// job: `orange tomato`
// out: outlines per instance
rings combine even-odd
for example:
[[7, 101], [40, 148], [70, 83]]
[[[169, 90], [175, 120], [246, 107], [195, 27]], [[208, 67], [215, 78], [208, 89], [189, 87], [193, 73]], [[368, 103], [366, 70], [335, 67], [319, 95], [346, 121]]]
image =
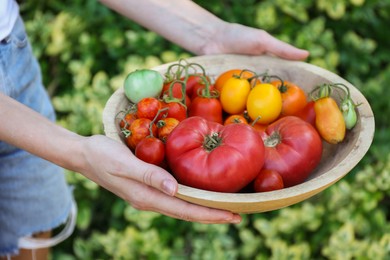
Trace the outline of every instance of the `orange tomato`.
[[224, 125], [232, 124], [237, 123], [241, 123], [248, 124], [248, 122], [246, 118], [242, 115], [231, 115], [227, 117], [224, 122]]
[[216, 89], [220, 92], [221, 92], [222, 88], [226, 81], [234, 76], [239, 76], [244, 79], [247, 79], [254, 76], [254, 73], [251, 72], [246, 70], [236, 69], [233, 69], [226, 71], [219, 75], [214, 85]]
[[330, 97], [324, 97], [315, 101], [314, 108], [316, 116], [315, 123], [317, 129], [323, 139], [327, 142], [331, 144], [336, 144], [340, 142], [344, 139], [346, 131], [346, 127], [344, 119], [342, 113], [334, 99]]
[[175, 118], [171, 118], [167, 117], [159, 120], [156, 125], [157, 127], [157, 137], [165, 143], [168, 136], [179, 123], [180, 121]]
[[277, 87], [281, 93], [282, 99], [282, 107], [281, 116], [286, 116], [299, 114], [298, 113], [306, 106], [307, 102], [307, 98], [306, 94], [300, 87], [293, 83], [288, 81], [283, 81], [283, 86], [281, 80], [276, 80], [278, 81], [272, 81], [271, 84]]

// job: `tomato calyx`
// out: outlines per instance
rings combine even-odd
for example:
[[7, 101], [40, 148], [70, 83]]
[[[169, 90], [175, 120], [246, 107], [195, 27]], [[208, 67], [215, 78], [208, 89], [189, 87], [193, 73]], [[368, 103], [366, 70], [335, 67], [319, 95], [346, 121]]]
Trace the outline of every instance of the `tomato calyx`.
[[272, 148], [277, 146], [282, 142], [282, 138], [278, 131], [274, 131], [271, 135], [267, 136], [263, 141], [264, 141], [264, 146]]
[[204, 139], [203, 146], [203, 147], [206, 151], [210, 152], [214, 149], [221, 145], [222, 141], [222, 138], [220, 137], [218, 132], [214, 132], [209, 135], [206, 135]]

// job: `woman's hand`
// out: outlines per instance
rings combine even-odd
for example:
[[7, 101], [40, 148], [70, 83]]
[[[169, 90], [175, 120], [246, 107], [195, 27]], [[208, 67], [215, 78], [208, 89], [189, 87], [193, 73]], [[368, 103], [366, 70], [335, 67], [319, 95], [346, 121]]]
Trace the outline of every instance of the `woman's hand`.
[[209, 54], [221, 54], [225, 53], [254, 55], [269, 54], [282, 58], [294, 60], [301, 60], [306, 59], [309, 54], [306, 50], [299, 49], [277, 39], [269, 34], [264, 30], [224, 21], [192, 1], [188, 0], [145, 0], [141, 1], [133, 0], [100, 0], [101, 2], [124, 16], [153, 31], [193, 53], [198, 55]]
[[171, 174], [157, 166], [145, 163], [134, 156], [128, 148], [124, 145], [104, 136], [93, 136], [84, 138], [81, 145], [83, 152], [82, 161], [86, 162], [79, 171], [85, 176], [128, 202], [136, 209], [150, 211], [158, 212], [171, 217], [188, 221], [207, 223], [238, 223], [242, 220], [239, 215], [226, 211], [199, 206], [184, 201], [175, 197], [178, 188], [178, 184]]
[[7, 124], [0, 124], [0, 139], [65, 168], [80, 173], [128, 202], [137, 209], [158, 212], [168, 216], [184, 220], [205, 223], [237, 223], [241, 221], [241, 216], [227, 211], [213, 209], [192, 204], [174, 197], [178, 189], [178, 184], [171, 174], [159, 167], [145, 163], [137, 158], [133, 154], [125, 145], [104, 136], [99, 135], [88, 137], [81, 136], [57, 125], [36, 112], [0, 92], [0, 118]]
[[305, 50], [299, 49], [289, 44], [279, 40], [272, 36], [264, 30], [248, 27], [243, 25], [225, 22], [221, 24], [220, 29], [216, 30], [215, 36], [205, 43], [199, 54], [218, 54], [223, 53], [238, 54], [257, 55], [268, 54], [280, 57], [281, 58], [295, 60], [303, 60], [307, 58], [309, 54], [309, 52]]

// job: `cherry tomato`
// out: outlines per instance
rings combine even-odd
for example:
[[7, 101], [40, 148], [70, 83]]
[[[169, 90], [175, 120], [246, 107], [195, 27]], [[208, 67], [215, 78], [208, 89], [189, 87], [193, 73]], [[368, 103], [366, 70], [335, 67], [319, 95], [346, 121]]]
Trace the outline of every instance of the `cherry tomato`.
[[198, 96], [191, 103], [191, 105], [189, 109], [189, 117], [199, 116], [208, 120], [214, 122], [221, 124], [223, 124], [223, 114], [222, 107], [220, 101], [216, 98], [214, 98]]
[[282, 99], [280, 91], [273, 85], [266, 83], [262, 83], [256, 85], [250, 92], [247, 99], [246, 104], [247, 110], [249, 117], [253, 120], [257, 120], [257, 123], [264, 124], [268, 124], [276, 120], [279, 116], [281, 112], [282, 108]]
[[137, 113], [133, 112], [128, 112], [120, 122], [119, 125], [121, 129], [129, 129], [133, 121], [138, 118], [137, 115]]
[[230, 124], [226, 126], [210, 121], [200, 117], [189, 117], [180, 123], [172, 132], [169, 136], [166, 143], [166, 158], [173, 175], [178, 179], [179, 183], [201, 189], [223, 192], [237, 192], [250, 183], [258, 174], [263, 166], [264, 146], [260, 136], [249, 125], [243, 124]]
[[126, 143], [129, 148], [131, 149], [135, 149], [135, 148], [140, 141], [148, 136], [155, 136], [157, 132], [157, 128], [155, 124], [153, 124], [151, 120], [146, 118], [138, 118], [131, 124], [129, 130], [129, 134], [126, 139]]
[[220, 93], [222, 89], [227, 80], [233, 77], [239, 77], [243, 79], [247, 79], [253, 77], [254, 75], [254, 73], [250, 71], [246, 70], [236, 69], [230, 69], [232, 70], [228, 70], [220, 74], [217, 78], [215, 82], [215, 87]]
[[185, 120], [183, 119], [187, 118], [187, 109], [181, 102], [173, 101], [166, 101], [164, 102], [163, 103], [163, 107], [168, 109], [162, 114], [166, 117], [173, 118], [174, 118], [180, 121]]
[[327, 142], [331, 144], [336, 144], [344, 140], [346, 131], [346, 127], [343, 115], [336, 102], [332, 97], [324, 97], [315, 101], [314, 107], [316, 116], [315, 123], [317, 129], [323, 139]]
[[299, 112], [306, 106], [307, 102], [307, 97], [305, 92], [298, 86], [288, 81], [282, 81], [279, 80], [271, 82], [271, 84], [277, 87], [281, 93], [282, 101], [282, 108], [281, 115], [284, 116], [291, 115], [295, 115]]
[[152, 120], [153, 120], [162, 108], [162, 104], [157, 98], [151, 97], [147, 97], [142, 99], [137, 103], [137, 114], [138, 118], [146, 118]]
[[277, 171], [273, 170], [263, 169], [255, 179], [254, 184], [254, 188], [255, 192], [264, 192], [277, 190], [285, 188], [284, 187], [283, 179], [281, 176]]
[[229, 114], [238, 114], [243, 113], [246, 107], [247, 98], [250, 92], [251, 88], [250, 84], [247, 79], [233, 77], [228, 79], [225, 83], [223, 88], [220, 93], [220, 99], [222, 106], [223, 110]]
[[[164, 100], [165, 96], [167, 96], [171, 99], [177, 99], [177, 101], [183, 101], [184, 100], [187, 107], [190, 105], [191, 101], [190, 97], [186, 94], [185, 87], [185, 83], [183, 82], [181, 83], [178, 81], [175, 82], [166, 82], [163, 87], [161, 96]], [[184, 97], [183, 99], [183, 95], [184, 93]]]
[[[191, 97], [191, 100], [195, 99], [197, 96], [201, 96], [204, 95], [205, 87], [205, 85], [204, 85], [199, 84], [195, 85], [193, 89], [193, 93]], [[209, 90], [210, 92], [215, 91], [215, 89], [214, 85], [209, 85]]]
[[321, 160], [322, 152], [322, 141], [320, 136], [313, 126], [297, 117], [293, 116], [287, 116], [279, 119], [268, 126], [266, 130], [262, 135], [265, 147], [265, 161], [263, 169], [274, 170], [278, 172], [282, 177], [285, 188], [302, 183], [317, 166]]
[[296, 114], [296, 116], [300, 118], [314, 126], [315, 126], [316, 115], [315, 113], [314, 106], [315, 102], [313, 101], [309, 101], [306, 105], [301, 111]]
[[198, 89], [204, 89], [204, 88], [206, 84], [205, 80], [207, 80], [207, 84], [211, 84], [210, 78], [205, 75], [201, 74], [191, 74], [193, 75], [189, 75], [186, 82], [186, 92], [188, 97], [189, 95], [190, 99], [191, 99], [195, 98], [198, 94]]
[[172, 131], [180, 122], [180, 121], [175, 118], [164, 118], [160, 120], [159, 120], [156, 125], [157, 127], [157, 134], [158, 138], [164, 142], [166, 142], [166, 140], [168, 136]]
[[159, 139], [155, 137], [148, 136], [140, 141], [137, 145], [135, 149], [135, 156], [145, 162], [156, 165], [160, 165], [163, 161], [165, 157], [165, 146], [163, 142]]
[[242, 115], [231, 115], [227, 117], [224, 122], [224, 125], [239, 123], [241, 123], [248, 124], [247, 119]]

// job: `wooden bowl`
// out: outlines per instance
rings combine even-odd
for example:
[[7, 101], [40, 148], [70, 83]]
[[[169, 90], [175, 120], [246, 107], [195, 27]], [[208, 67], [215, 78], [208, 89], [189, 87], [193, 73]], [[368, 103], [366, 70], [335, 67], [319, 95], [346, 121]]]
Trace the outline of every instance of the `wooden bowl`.
[[[201, 64], [211, 78], [215, 80], [220, 73], [229, 69], [248, 69], [259, 73], [267, 71], [271, 74], [281, 76], [284, 80], [288, 80], [297, 84], [304, 89], [307, 93], [316, 86], [323, 83], [342, 83], [349, 87], [351, 96], [355, 103], [362, 104], [357, 107], [358, 113], [358, 121], [356, 126], [346, 134], [346, 138], [342, 143], [335, 145], [330, 145], [324, 142], [323, 155], [321, 162], [306, 181], [298, 185], [280, 190], [260, 193], [225, 193], [202, 190], [179, 184], [177, 197], [192, 203], [215, 208], [227, 210], [238, 213], [254, 213], [275, 210], [298, 203], [322, 191], [339, 180], [355, 167], [367, 152], [373, 139], [375, 126], [373, 113], [365, 97], [351, 84], [334, 73], [313, 65], [304, 62], [290, 61], [268, 56], [217, 55], [211, 56], [200, 56], [187, 59], [187, 61]], [[119, 111], [123, 111], [130, 103], [125, 96], [123, 88], [119, 88], [109, 99], [103, 113], [103, 120], [105, 135], [119, 142], [124, 142], [116, 117]], [[152, 68], [163, 75], [171, 63]]]

